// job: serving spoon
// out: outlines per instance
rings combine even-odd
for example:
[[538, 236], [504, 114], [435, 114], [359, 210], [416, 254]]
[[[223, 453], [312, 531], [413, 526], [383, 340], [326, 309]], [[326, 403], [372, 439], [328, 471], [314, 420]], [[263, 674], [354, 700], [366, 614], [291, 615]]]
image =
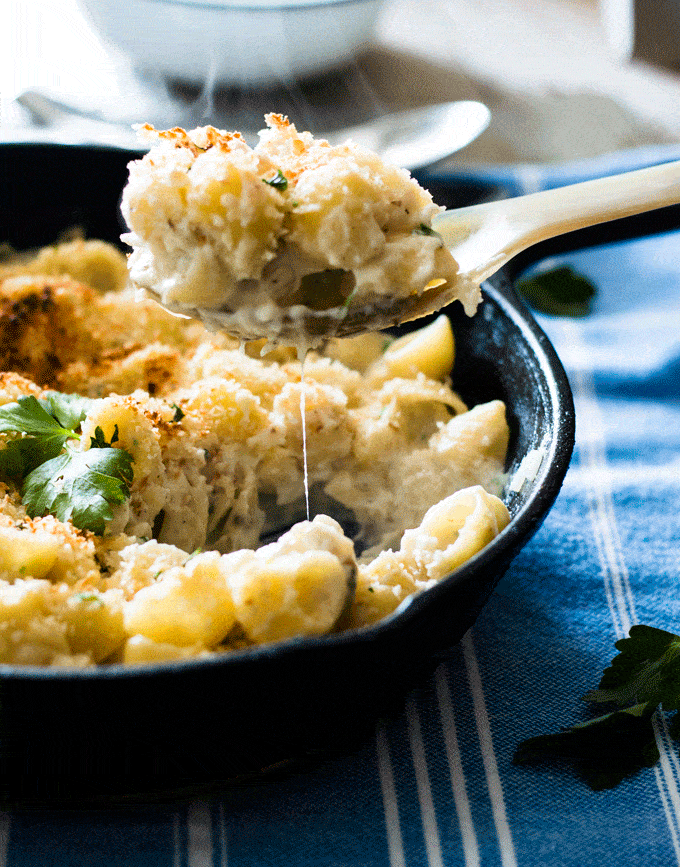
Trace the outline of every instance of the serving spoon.
[[[267, 316], [261, 301], [271, 297], [266, 277], [260, 281], [242, 281], [255, 286], [260, 300], [250, 308], [246, 302], [239, 310], [217, 309], [186, 310], [214, 330], [224, 330], [246, 340], [264, 336], [273, 342], [314, 345], [327, 337], [347, 337], [361, 332], [382, 330], [432, 313], [461, 297], [479, 297], [480, 285], [521, 251], [554, 236], [612, 220], [680, 203], [680, 160], [630, 172], [500, 201], [490, 202], [444, 212], [433, 220], [433, 227], [458, 263], [457, 279], [405, 297], [378, 295], [354, 299], [351, 294], [341, 306], [323, 309], [325, 289], [323, 275], [307, 272], [305, 279], [318, 282], [310, 294], [319, 296], [316, 308], [297, 303], [288, 307], [276, 305], [273, 316]], [[285, 250], [279, 257], [284, 266], [288, 265]], [[243, 285], [244, 297], [255, 287]]]
[[[491, 117], [489, 109], [478, 101], [460, 100], [389, 113], [354, 126], [327, 132], [319, 131], [314, 134], [335, 144], [351, 140], [377, 153], [382, 159], [413, 171], [434, 166], [465, 147], [478, 137], [488, 127]], [[108, 121], [75, 105], [63, 103], [40, 89], [27, 89], [14, 99], [31, 117], [39, 129], [29, 131], [34, 135], [42, 130], [42, 137], [54, 140], [83, 143], [101, 143], [136, 149], [144, 147], [132, 126]], [[258, 141], [257, 132], [243, 130], [242, 134], [252, 146]]]

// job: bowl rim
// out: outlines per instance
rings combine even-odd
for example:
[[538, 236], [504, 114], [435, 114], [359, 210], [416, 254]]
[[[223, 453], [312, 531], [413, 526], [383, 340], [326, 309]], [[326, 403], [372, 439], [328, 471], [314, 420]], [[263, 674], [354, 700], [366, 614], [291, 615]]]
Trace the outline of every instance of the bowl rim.
[[[203, 11], [231, 12], [268, 13], [278, 11], [295, 12], [318, 8], [358, 5], [365, 6], [380, 6], [384, 0], [283, 0], [279, 2], [272, 0], [263, 0], [259, 2], [255, 0], [134, 0], [138, 3], [152, 5], [164, 5], [170, 7], [181, 7]], [[99, 5], [98, 0], [79, 0], [86, 6]]]
[[[521, 332], [545, 377], [550, 409], [549, 442], [544, 438], [546, 452], [530, 492], [502, 532], [457, 569], [426, 590], [405, 599], [393, 612], [374, 624], [320, 636], [293, 638], [209, 656], [138, 665], [119, 663], [82, 668], [21, 666], [0, 663], [0, 682], [33, 681], [66, 682], [140, 681], [161, 676], [167, 678], [182, 677], [188, 672], [196, 673], [237, 666], [257, 665], [261, 661], [281, 660], [298, 656], [303, 659], [310, 654], [340, 650], [350, 645], [377, 644], [391, 639], [454, 588], [484, 574], [484, 568], [503, 556], [510, 560], [519, 547], [532, 536], [547, 514], [559, 492], [570, 462], [575, 440], [575, 415], [573, 398], [568, 378], [553, 346], [529, 310], [519, 298], [502, 271], [483, 284], [483, 292]], [[501, 572], [492, 587], [500, 580]]]

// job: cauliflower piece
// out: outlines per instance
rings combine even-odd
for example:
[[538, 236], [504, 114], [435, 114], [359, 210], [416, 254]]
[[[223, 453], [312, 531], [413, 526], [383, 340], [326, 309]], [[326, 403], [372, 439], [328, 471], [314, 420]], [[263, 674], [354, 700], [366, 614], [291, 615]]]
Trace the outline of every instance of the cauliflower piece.
[[124, 255], [112, 245], [99, 240], [86, 240], [77, 237], [75, 240], [42, 248], [35, 256], [27, 260], [25, 255], [12, 256], [7, 263], [0, 264], [0, 278], [14, 274], [28, 274], [70, 277], [74, 280], [87, 285], [102, 293], [122, 290], [128, 279], [126, 259]]
[[267, 159], [251, 150], [240, 135], [220, 132], [209, 126], [187, 133], [178, 129], [158, 133], [148, 125], [143, 128], [148, 136], [157, 136], [157, 143], [143, 159], [130, 163], [130, 177], [123, 196], [121, 209], [131, 231], [124, 239], [134, 248], [128, 264], [133, 283], [160, 295], [164, 305], [172, 309], [200, 306], [219, 306], [229, 300], [239, 281], [259, 277], [266, 263], [273, 259], [284, 216], [283, 197], [276, 187], [264, 182], [276, 169]]
[[207, 552], [192, 557], [182, 566], [173, 567], [160, 574], [155, 582], [139, 590], [132, 599], [124, 603], [124, 624], [128, 636], [140, 635], [157, 643], [185, 647], [196, 645], [211, 647], [224, 638], [234, 624], [234, 606], [226, 579], [224, 565], [218, 552]]
[[155, 642], [142, 635], [135, 635], [126, 640], [122, 653], [122, 661], [127, 664], [159, 663], [183, 660], [200, 655], [203, 650], [202, 646], [194, 647], [184, 647], [162, 642]]
[[236, 618], [250, 640], [258, 644], [292, 637], [321, 635], [330, 632], [351, 600], [355, 585], [356, 565], [352, 541], [345, 537], [339, 524], [328, 516], [316, 516], [313, 521], [299, 523], [277, 541], [254, 552], [236, 552], [229, 556], [235, 568], [230, 568], [228, 579], [234, 601]]

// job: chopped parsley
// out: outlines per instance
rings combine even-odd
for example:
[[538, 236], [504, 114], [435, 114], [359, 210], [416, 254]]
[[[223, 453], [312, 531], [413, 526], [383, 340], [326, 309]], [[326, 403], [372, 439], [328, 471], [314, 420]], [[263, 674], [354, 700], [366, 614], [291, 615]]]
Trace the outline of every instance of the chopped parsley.
[[97, 592], [81, 592], [76, 594], [71, 598], [77, 601], [82, 603], [86, 603], [91, 602], [96, 603], [100, 606], [104, 604], [104, 601]]
[[342, 305], [343, 317], [347, 315], [352, 302], [358, 291], [357, 287], [354, 287], [348, 296], [345, 300]]
[[[514, 757], [515, 764], [524, 765], [558, 761], [573, 764], [587, 784], [594, 790], [609, 789], [642, 768], [654, 765], [659, 759], [652, 718], [656, 711], [673, 712], [680, 710], [680, 636], [650, 626], [636, 625], [630, 629], [629, 637], [616, 642], [615, 646], [619, 652], [602, 676], [598, 688], [587, 693], [583, 698], [592, 706], [606, 706], [607, 712], [558, 732], [530, 738], [519, 745]], [[671, 733], [677, 737], [680, 732], [680, 726], [676, 717], [671, 726]]]
[[281, 170], [277, 169], [276, 175], [270, 179], [262, 178], [263, 182], [277, 189], [281, 192], [285, 191], [288, 186], [288, 180]]
[[423, 223], [421, 224], [413, 230], [413, 234], [418, 234], [430, 237], [437, 237], [443, 244], [443, 240], [440, 234], [431, 227]]
[[20, 486], [24, 506], [31, 518], [51, 514], [64, 522], [70, 520], [77, 528], [103, 534], [107, 521], [113, 517], [112, 506], [123, 502], [130, 496], [133, 458], [127, 451], [112, 445], [119, 440], [117, 425], [109, 443], [100, 427], [96, 428], [88, 449], [79, 451], [70, 443], [81, 440], [80, 427], [92, 403], [88, 398], [48, 391], [43, 397], [23, 396], [15, 402], [0, 407], [0, 433], [11, 435], [0, 453], [0, 477], [11, 479]]
[[172, 420], [173, 423], [179, 423], [185, 416], [184, 412], [175, 402], [171, 406], [175, 411]]

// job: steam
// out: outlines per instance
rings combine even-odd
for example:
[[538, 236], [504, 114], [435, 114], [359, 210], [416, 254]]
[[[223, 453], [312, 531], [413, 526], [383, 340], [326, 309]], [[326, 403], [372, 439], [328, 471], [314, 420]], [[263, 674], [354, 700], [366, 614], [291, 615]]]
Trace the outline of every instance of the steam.
[[280, 74], [272, 86], [258, 86], [245, 80], [238, 85], [222, 86], [216, 79], [217, 58], [211, 57], [204, 84], [200, 87], [177, 81], [165, 82], [169, 99], [176, 107], [175, 118], [171, 125], [190, 127], [209, 124], [221, 129], [242, 131], [251, 146], [257, 142], [256, 132], [263, 127], [264, 114], [272, 111], [288, 116], [301, 129], [310, 129], [316, 136], [382, 116], [388, 108], [369, 80], [359, 61], [355, 60], [344, 66], [301, 81], [292, 75]]

